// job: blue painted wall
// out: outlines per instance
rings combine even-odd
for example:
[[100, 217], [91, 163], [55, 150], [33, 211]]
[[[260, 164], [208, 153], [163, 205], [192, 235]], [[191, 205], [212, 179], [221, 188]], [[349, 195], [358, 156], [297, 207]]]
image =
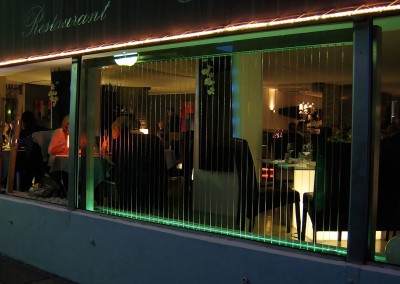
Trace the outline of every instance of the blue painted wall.
[[334, 260], [323, 257], [311, 256], [297, 250], [289, 251], [275, 249], [265, 245], [217, 236], [134, 222], [127, 221], [83, 211], [70, 211], [62, 207], [3, 195], [0, 199], [0, 253], [80, 283], [242, 283], [244, 277], [252, 284], [263, 283], [400, 283], [400, 271], [370, 266], [353, 266], [346, 264], [344, 260]]

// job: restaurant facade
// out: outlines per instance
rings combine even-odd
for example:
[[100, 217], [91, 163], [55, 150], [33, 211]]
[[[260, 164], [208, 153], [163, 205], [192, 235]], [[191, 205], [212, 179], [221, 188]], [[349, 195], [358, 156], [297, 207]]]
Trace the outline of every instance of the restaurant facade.
[[[141, 283], [176, 282], [309, 283], [397, 283], [400, 278], [400, 237], [400, 222], [397, 161], [400, 157], [399, 123], [400, 71], [396, 63], [399, 59], [400, 5], [395, 1], [240, 1], [190, 0], [146, 1], [98, 0], [86, 1], [17, 0], [0, 2], [0, 69], [1, 129], [11, 128], [2, 135], [0, 215], [0, 253], [80, 283]], [[69, 129], [65, 153], [59, 154], [41, 172], [33, 161], [33, 149], [21, 147], [19, 135], [22, 128], [21, 115], [27, 111], [33, 113], [36, 123], [47, 130], [30, 136], [38, 147], [40, 164], [48, 162], [48, 147], [54, 130], [61, 127], [64, 118], [69, 115]]]

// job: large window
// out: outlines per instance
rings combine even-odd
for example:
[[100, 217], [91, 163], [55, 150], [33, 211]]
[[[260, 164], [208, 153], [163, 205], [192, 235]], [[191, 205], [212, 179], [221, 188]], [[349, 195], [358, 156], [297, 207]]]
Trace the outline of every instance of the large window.
[[[93, 171], [92, 194], [83, 186], [81, 196], [93, 198], [93, 202], [86, 200], [86, 208], [104, 213], [203, 231], [207, 231], [293, 247], [323, 251], [341, 255], [346, 255], [347, 240], [352, 108], [352, 45], [348, 43], [335, 44], [273, 49], [263, 51], [181, 58], [172, 57], [168, 60], [157, 60], [155, 55], [149, 56], [139, 53], [139, 61], [133, 66], [119, 66], [110, 60], [88, 60], [84, 62], [87, 104], [88, 112], [87, 120], [94, 122], [86, 128], [87, 141], [93, 140], [94, 152], [92, 168], [81, 168], [89, 177]], [[84, 150], [91, 155], [91, 148]]]

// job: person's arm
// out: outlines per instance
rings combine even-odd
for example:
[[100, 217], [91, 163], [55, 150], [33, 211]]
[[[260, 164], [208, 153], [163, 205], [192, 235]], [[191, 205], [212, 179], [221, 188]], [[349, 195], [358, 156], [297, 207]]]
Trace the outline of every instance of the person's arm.
[[65, 146], [61, 146], [62, 145], [58, 146], [55, 146], [50, 149], [49, 152], [50, 155], [55, 155], [59, 154], [66, 153], [68, 149], [69, 148]]

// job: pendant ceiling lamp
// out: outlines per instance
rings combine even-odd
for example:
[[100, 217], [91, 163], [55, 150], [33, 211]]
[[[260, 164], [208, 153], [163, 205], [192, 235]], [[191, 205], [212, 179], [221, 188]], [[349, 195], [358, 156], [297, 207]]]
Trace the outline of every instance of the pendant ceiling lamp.
[[131, 53], [126, 53], [114, 55], [114, 60], [118, 66], [133, 66], [137, 61], [139, 56], [137, 52], [133, 52]]

